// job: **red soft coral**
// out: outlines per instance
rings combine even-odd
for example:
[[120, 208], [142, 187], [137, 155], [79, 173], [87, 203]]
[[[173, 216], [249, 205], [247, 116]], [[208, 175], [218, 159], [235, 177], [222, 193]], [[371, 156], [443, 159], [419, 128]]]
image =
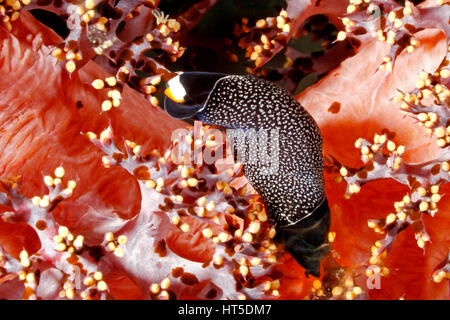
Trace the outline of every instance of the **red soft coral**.
[[[401, 103], [413, 103], [419, 94], [429, 87], [435, 93], [436, 110], [449, 110], [444, 96], [438, 98], [439, 91], [434, 91], [436, 85], [446, 84], [444, 67], [447, 60], [448, 39], [443, 29], [426, 29], [413, 34], [414, 38], [420, 45], [408, 52], [406, 48], [395, 57], [395, 63], [390, 56], [393, 45], [381, 39], [365, 37], [356, 55], [348, 59], [317, 84], [297, 97], [318, 122], [324, 138], [324, 152], [339, 161], [331, 160], [333, 168], [327, 176], [326, 190], [333, 217], [331, 230], [336, 234], [333, 245], [335, 258], [343, 268], [349, 267], [360, 273], [371, 266], [380, 265], [380, 269], [372, 268], [385, 276], [382, 280], [380, 290], [366, 290], [369, 298], [399, 299], [449, 299], [448, 283], [440, 281], [436, 283], [432, 279], [437, 266], [447, 257], [450, 240], [447, 230], [449, 222], [448, 185], [448, 151], [429, 130], [439, 127], [439, 121], [419, 126], [417, 118], [408, 116], [409, 106]], [[433, 74], [436, 78], [424, 87], [418, 80], [427, 78]], [[361, 161], [355, 146], [362, 152], [362, 160], [368, 165], [360, 170]], [[347, 180], [348, 186], [335, 184], [343, 179]], [[386, 235], [380, 238], [371, 228]], [[387, 1], [382, 15], [388, 15]], [[448, 7], [439, 8], [441, 14], [448, 11]], [[393, 178], [401, 183], [388, 180], [382, 178]], [[373, 275], [373, 271], [367, 270], [367, 276]], [[444, 113], [441, 120], [446, 121]], [[341, 197], [347, 193], [347, 199]]]

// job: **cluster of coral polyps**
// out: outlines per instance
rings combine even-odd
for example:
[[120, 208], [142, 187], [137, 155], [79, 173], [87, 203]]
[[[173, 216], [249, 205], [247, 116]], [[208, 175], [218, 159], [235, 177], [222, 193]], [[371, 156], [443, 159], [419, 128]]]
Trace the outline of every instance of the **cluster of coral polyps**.
[[272, 52], [276, 52], [286, 45], [291, 28], [291, 22], [287, 11], [281, 10], [277, 17], [270, 17], [258, 20], [253, 28], [248, 27], [248, 19], [244, 18], [242, 20], [242, 27], [237, 27], [234, 34], [238, 37], [243, 34], [245, 35], [239, 40], [239, 46], [246, 49], [246, 57], [255, 62], [255, 66], [258, 67], [262, 66], [268, 59]]
[[[54, 176], [49, 175], [43, 176], [43, 182], [48, 188], [48, 194], [33, 197], [31, 200], [24, 197], [17, 191], [20, 186], [19, 180], [2, 181], [3, 191], [0, 195], [0, 202], [2, 206], [10, 207], [11, 211], [4, 212], [1, 217], [4, 224], [22, 223], [32, 227], [37, 233], [27, 241], [33, 241], [38, 243], [26, 245], [19, 253], [9, 249], [0, 247], [0, 284], [13, 280], [17, 278], [21, 283], [22, 288], [15, 287], [16, 292], [9, 293], [13, 295], [23, 292], [23, 299], [36, 299], [41, 296], [50, 295], [54, 297], [73, 299], [77, 296], [85, 299], [100, 298], [106, 298], [108, 293], [108, 286], [102, 279], [102, 272], [98, 270], [98, 266], [95, 260], [90, 254], [90, 248], [84, 245], [84, 236], [72, 234], [68, 228], [57, 223], [52, 216], [52, 211], [58, 203], [71, 195], [77, 184], [74, 180], [64, 181], [65, 171], [63, 167], [57, 167], [54, 172]], [[92, 282], [86, 280], [92, 275], [98, 281]], [[36, 245], [41, 246], [38, 251]]]
[[[344, 11], [340, 14], [342, 25], [336, 36], [339, 44], [351, 40], [359, 45], [355, 48], [355, 55], [346, 59], [317, 84], [298, 95], [297, 99], [309, 111], [319, 124], [323, 137], [327, 164], [326, 191], [332, 214], [331, 238], [333, 242], [332, 256], [341, 266], [341, 278], [365, 275], [367, 281], [379, 278], [379, 284], [366, 291], [368, 283], [364, 283], [363, 290], [371, 298], [448, 298], [449, 208], [448, 198], [450, 159], [448, 142], [449, 118], [449, 46], [450, 30], [448, 22], [449, 8], [448, 1], [424, 1], [417, 6], [406, 0], [404, 5], [394, 1], [352, 1], [345, 2]], [[314, 296], [325, 297], [324, 284], [334, 283], [326, 276], [314, 285]], [[353, 291], [341, 284], [333, 292], [351, 296]], [[320, 1], [329, 4], [336, 1]]]
[[[417, 76], [414, 89], [404, 92], [398, 89], [392, 100], [397, 103], [405, 115], [413, 116], [419, 126], [423, 127], [430, 136], [434, 135], [437, 146], [443, 149], [439, 156], [425, 163], [408, 164], [403, 161], [402, 156], [405, 152], [405, 146], [396, 144], [393, 140], [395, 133], [388, 130], [374, 136], [373, 144], [359, 137], [354, 146], [360, 150], [363, 167], [355, 169], [340, 165], [335, 160], [330, 158], [331, 170], [339, 170], [339, 175], [335, 178], [336, 182], [347, 181], [346, 198], [359, 192], [363, 184], [378, 179], [390, 178], [410, 187], [409, 191], [400, 200], [393, 203], [394, 212], [381, 219], [370, 219], [367, 226], [386, 237], [376, 241], [372, 247], [372, 256], [369, 261], [369, 267], [381, 263], [382, 258], [391, 247], [399, 232], [411, 225], [419, 248], [424, 249], [427, 242], [431, 241], [423, 220], [424, 215], [434, 216], [438, 211], [438, 203], [444, 195], [439, 187], [449, 181], [450, 153], [448, 146], [450, 142], [449, 107], [450, 92], [448, 88], [449, 69], [448, 53], [437, 69], [431, 73], [423, 71]], [[388, 54], [383, 57], [378, 69], [393, 74], [396, 60], [402, 51], [411, 54], [421, 46], [421, 41], [414, 35], [425, 28], [438, 27], [449, 37], [450, 31], [449, 23], [441, 25], [438, 18], [449, 10], [440, 8], [446, 1], [436, 1], [433, 7], [417, 7], [407, 0], [404, 6], [390, 1], [356, 1], [350, 0], [347, 9], [347, 14], [342, 21], [346, 29], [338, 33], [337, 40], [342, 41], [349, 35], [367, 42], [371, 36], [387, 46]], [[444, 267], [433, 274], [433, 278], [437, 283], [449, 276]]]
[[[162, 77], [166, 80], [173, 73], [164, 66], [165, 62], [173, 62], [183, 55], [184, 49], [175, 38], [176, 34], [182, 27], [178, 21], [169, 17], [157, 9], [159, 0], [107, 1], [102, 0], [68, 1], [37, 1], [29, 0], [17, 1], [3, 1], [0, 5], [0, 11], [3, 17], [2, 22], [6, 29], [11, 31], [21, 12], [37, 9], [50, 11], [62, 17], [67, 23], [69, 30], [69, 35], [52, 49], [51, 55], [55, 57], [68, 73], [72, 73], [92, 59], [95, 59], [114, 75], [114, 83], [116, 95], [120, 94], [123, 85], [127, 84], [140, 91], [154, 105], [158, 105], [158, 100], [154, 95], [157, 85]], [[110, 103], [106, 102], [103, 106], [103, 111], [108, 111], [113, 105], [117, 108], [119, 99], [115, 99]], [[185, 24], [190, 21], [182, 17]]]
[[339, 172], [335, 179], [338, 184], [344, 179], [347, 183], [345, 197], [350, 199], [351, 195], [359, 193], [363, 184], [373, 180], [390, 178], [410, 187], [409, 192], [399, 201], [393, 202], [395, 212], [388, 214], [386, 218], [368, 220], [368, 227], [385, 236], [383, 240], [377, 240], [372, 247], [372, 256], [369, 261], [368, 269], [373, 269], [373, 266], [382, 262], [382, 258], [386, 256], [386, 250], [390, 249], [399, 232], [409, 226], [413, 228], [418, 247], [424, 249], [426, 242], [431, 240], [426, 230], [423, 220], [424, 215], [434, 216], [437, 211], [437, 206], [443, 195], [439, 186], [448, 182], [450, 167], [449, 158], [450, 154], [448, 149], [438, 158], [427, 163], [417, 164], [408, 164], [403, 161], [402, 156], [405, 151], [405, 147], [401, 145], [397, 146], [389, 137], [389, 133], [375, 135], [372, 143], [360, 138], [355, 142], [355, 147], [361, 150], [361, 159], [365, 165], [361, 168], [355, 169], [340, 165], [336, 160], [329, 156], [327, 159], [329, 163], [327, 170], [331, 172]]
[[[0, 275], [2, 279], [18, 277], [25, 288], [23, 298], [68, 298], [97, 299], [114, 298], [114, 291], [102, 274], [113, 266], [126, 274], [139, 285], [144, 292], [143, 296], [155, 299], [171, 299], [194, 295], [201, 298], [230, 299], [267, 298], [279, 296], [278, 285], [273, 268], [283, 251], [273, 240], [276, 233], [274, 228], [269, 222], [259, 196], [248, 192], [245, 187], [236, 189], [229, 184], [239, 175], [241, 166], [236, 164], [219, 170], [213, 165], [195, 165], [192, 156], [186, 157], [186, 153], [197, 147], [201, 150], [222, 148], [223, 144], [214, 142], [214, 136], [205, 133], [206, 128], [197, 123], [195, 130], [191, 130], [187, 135], [174, 140], [171, 148], [162, 156], [156, 150], [149, 155], [142, 155], [140, 146], [126, 139], [124, 153], [114, 145], [112, 130], [110, 126], [98, 136], [90, 131], [85, 136], [107, 154], [101, 158], [105, 167], [120, 166], [125, 169], [139, 181], [141, 196], [141, 211], [136, 217], [123, 222], [120, 232], [106, 232], [103, 242], [92, 246], [85, 244], [83, 235], [75, 235], [65, 226], [58, 225], [52, 216], [52, 209], [71, 194], [77, 183], [73, 180], [64, 181], [65, 169], [59, 166], [52, 175], [44, 175], [43, 182], [49, 189], [49, 194], [36, 196], [29, 200], [17, 192], [19, 185], [15, 182], [4, 182], [0, 200], [2, 205], [10, 207], [11, 211], [1, 216], [4, 222], [23, 222], [35, 229], [40, 243], [40, 250], [22, 250], [18, 256], [13, 256], [2, 250]], [[176, 243], [175, 238], [185, 238], [188, 243], [196, 244], [196, 249], [182, 248]], [[183, 150], [182, 162], [174, 162], [174, 148]]]
[[[337, 40], [342, 41], [349, 36], [364, 40], [370, 37], [376, 38], [381, 42], [389, 45], [389, 53], [383, 57], [383, 61], [379, 64], [381, 69], [392, 73], [395, 60], [402, 51], [413, 53], [415, 49], [421, 46], [420, 40], [414, 35], [423, 29], [439, 27], [449, 38], [450, 34], [450, 27], [448, 23], [443, 24], [438, 19], [445, 17], [447, 11], [444, 5], [448, 6], [445, 1], [437, 0], [434, 7], [417, 7], [408, 1], [402, 6], [390, 1], [351, 1], [347, 9], [347, 16], [342, 19], [346, 30], [338, 33]], [[450, 127], [448, 120], [450, 115], [449, 106], [450, 92], [448, 88], [450, 73], [448, 69], [448, 59], [444, 59], [438, 69], [431, 73], [423, 71], [418, 75], [414, 89], [408, 92], [399, 91], [393, 98], [405, 112], [412, 114], [420, 126], [424, 127], [430, 135], [434, 133], [437, 138], [436, 142], [439, 147], [444, 148], [450, 144]]]

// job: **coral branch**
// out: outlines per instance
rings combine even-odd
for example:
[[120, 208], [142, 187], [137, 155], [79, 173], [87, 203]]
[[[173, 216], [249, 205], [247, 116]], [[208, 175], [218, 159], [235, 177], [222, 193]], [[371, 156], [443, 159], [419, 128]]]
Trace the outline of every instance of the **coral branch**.
[[440, 23], [446, 20], [440, 17], [448, 17], [450, 10], [450, 6], [436, 3], [436, 7], [426, 8], [422, 8], [420, 5], [416, 7], [412, 2], [406, 1], [404, 6], [397, 4], [394, 0], [382, 1], [372, 0], [372, 1], [350, 2], [347, 8], [347, 14], [342, 20], [346, 30], [338, 33], [338, 40], [344, 40], [347, 36], [355, 37], [363, 41], [372, 37], [376, 37], [380, 41], [390, 45], [390, 52], [385, 58], [380, 67], [392, 72], [393, 64], [400, 53], [405, 50], [410, 53], [414, 51], [420, 44], [419, 40], [415, 39], [414, 34], [426, 28], [433, 28], [440, 27], [446, 33], [448, 38], [450, 38], [450, 29], [448, 23]]
[[176, 19], [181, 25], [181, 30], [180, 35], [175, 36], [178, 38], [183, 34], [184, 34], [196, 25], [205, 14], [216, 4], [217, 4], [218, 0], [201, 0], [193, 5], [187, 10], [181, 14], [176, 17]]
[[437, 283], [438, 283], [445, 279], [450, 279], [450, 252], [449, 254], [436, 269], [434, 273], [433, 274], [433, 281]]

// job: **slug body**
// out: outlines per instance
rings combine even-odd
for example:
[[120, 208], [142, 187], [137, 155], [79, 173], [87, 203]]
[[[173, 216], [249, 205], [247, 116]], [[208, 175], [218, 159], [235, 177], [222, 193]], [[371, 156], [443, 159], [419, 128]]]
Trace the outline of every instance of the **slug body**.
[[[313, 119], [299, 103], [285, 90], [269, 82], [250, 76], [228, 75], [198, 72], [188, 72], [177, 76], [169, 81], [166, 91], [165, 108], [170, 115], [177, 118], [194, 118], [208, 124], [241, 130], [244, 133], [250, 130], [266, 130], [277, 133], [277, 160], [277, 172], [267, 172], [266, 164], [255, 155], [254, 161], [244, 162], [244, 172], [249, 182], [262, 197], [269, 215], [275, 221], [278, 237], [282, 239], [292, 256], [306, 269], [306, 273], [318, 276], [320, 272], [320, 260], [330, 251], [327, 237], [330, 224], [330, 214], [324, 192], [322, 146], [322, 138], [318, 127]], [[250, 141], [240, 139], [236, 144], [236, 150], [246, 150]]]

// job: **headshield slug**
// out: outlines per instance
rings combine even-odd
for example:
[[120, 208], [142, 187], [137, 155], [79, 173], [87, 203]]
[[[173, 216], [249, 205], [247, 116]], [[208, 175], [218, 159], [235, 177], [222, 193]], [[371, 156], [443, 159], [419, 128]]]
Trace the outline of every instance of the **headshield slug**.
[[[330, 223], [330, 213], [324, 191], [322, 145], [322, 138], [318, 127], [313, 119], [307, 112], [288, 92], [272, 83], [247, 75], [243, 76], [201, 72], [187, 72], [176, 76], [169, 81], [165, 92], [166, 96], [164, 104], [166, 110], [172, 117], [184, 119], [189, 118], [199, 120], [207, 124], [220, 126], [224, 128], [231, 128], [244, 133], [248, 131], [273, 130], [277, 133], [277, 170], [268, 173], [264, 161], [257, 156], [248, 155], [253, 161], [244, 162], [244, 173], [251, 185], [261, 196], [271, 217], [275, 221], [278, 237], [283, 240], [288, 250], [299, 263], [306, 269], [305, 273], [320, 276], [320, 260], [329, 252], [329, 244], [327, 239]], [[238, 139], [233, 142], [237, 150], [246, 150], [250, 139]]]

